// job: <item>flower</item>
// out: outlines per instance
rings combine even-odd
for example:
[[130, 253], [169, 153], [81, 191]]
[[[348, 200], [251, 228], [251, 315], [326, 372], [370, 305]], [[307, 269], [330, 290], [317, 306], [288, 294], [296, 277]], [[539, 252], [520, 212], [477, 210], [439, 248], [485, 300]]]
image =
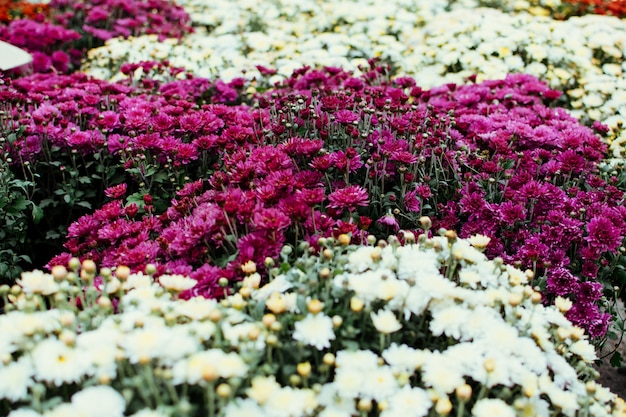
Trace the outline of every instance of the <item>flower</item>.
[[88, 375], [91, 371], [91, 364], [88, 362], [86, 353], [69, 347], [64, 343], [54, 338], [47, 338], [36, 345], [32, 352], [32, 357], [35, 379], [51, 383], [58, 387], [64, 384], [77, 383], [81, 381], [84, 376]]
[[478, 400], [472, 409], [472, 414], [477, 417], [499, 416], [508, 417], [515, 417], [516, 414], [513, 408], [506, 404], [503, 400], [499, 399], [492, 399], [486, 398]]
[[433, 403], [424, 389], [410, 387], [409, 385], [405, 385], [389, 398], [388, 403], [390, 407], [386, 409], [381, 413], [381, 417], [403, 416], [412, 417], [422, 417], [427, 415]]
[[30, 294], [34, 294], [51, 295], [59, 290], [58, 284], [54, 281], [54, 277], [51, 275], [38, 270], [35, 270], [31, 272], [23, 272], [20, 279], [15, 280], [22, 288], [25, 293]]
[[386, 334], [395, 332], [401, 329], [402, 325], [397, 319], [393, 311], [386, 309], [381, 309], [377, 313], [371, 312], [370, 314], [372, 321], [376, 329], [380, 332]]
[[71, 402], [77, 412], [88, 417], [123, 417], [126, 406], [126, 402], [121, 394], [112, 387], [100, 385], [86, 388], [78, 392], [71, 397]]
[[346, 210], [346, 209], [351, 212], [360, 206], [366, 206], [368, 203], [368, 196], [367, 192], [363, 187], [356, 185], [352, 185], [335, 191], [328, 196], [330, 203], [328, 207], [337, 209], [341, 211]]
[[336, 338], [333, 328], [333, 323], [330, 317], [322, 313], [316, 314], [309, 314], [303, 319], [295, 323], [295, 330], [293, 334], [293, 339], [312, 346], [319, 350], [330, 347], [330, 342]]
[[28, 389], [33, 383], [32, 379], [34, 372], [31, 361], [26, 357], [21, 357], [16, 361], [0, 367], [0, 398], [5, 398], [11, 401], [16, 402], [23, 399], [27, 396]]

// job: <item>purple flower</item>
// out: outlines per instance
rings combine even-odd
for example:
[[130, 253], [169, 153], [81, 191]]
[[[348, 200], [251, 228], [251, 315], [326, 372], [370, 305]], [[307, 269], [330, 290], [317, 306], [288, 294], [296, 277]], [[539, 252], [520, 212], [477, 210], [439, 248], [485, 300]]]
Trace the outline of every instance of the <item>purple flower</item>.
[[337, 209], [341, 211], [346, 210], [353, 212], [360, 206], [367, 206], [368, 202], [368, 195], [367, 190], [360, 186], [356, 185], [352, 185], [335, 191], [328, 196], [330, 203], [327, 207]]
[[559, 267], [549, 269], [547, 273], [547, 288], [548, 293], [558, 296], [564, 296], [577, 293], [579, 288], [579, 279], [571, 274], [571, 272], [565, 268]]
[[587, 225], [588, 236], [584, 239], [592, 245], [597, 252], [602, 253], [614, 250], [620, 246], [623, 238], [620, 230], [608, 219], [604, 217], [596, 217], [591, 219]]

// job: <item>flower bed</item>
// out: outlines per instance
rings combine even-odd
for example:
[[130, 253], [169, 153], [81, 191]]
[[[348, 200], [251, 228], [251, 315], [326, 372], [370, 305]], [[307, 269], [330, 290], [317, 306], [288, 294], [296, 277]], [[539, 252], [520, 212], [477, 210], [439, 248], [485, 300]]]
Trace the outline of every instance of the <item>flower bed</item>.
[[[626, 32], [621, 21], [615, 17], [591, 15], [560, 21], [524, 13], [508, 14], [495, 9], [460, 9], [449, 12], [422, 4], [407, 9], [400, 1], [385, 8], [386, 14], [371, 15], [381, 8], [374, 2], [364, 5], [357, 13], [351, 8], [337, 6], [328, 12], [306, 2], [296, 11], [280, 3], [269, 3], [268, 14], [274, 17], [255, 31], [241, 31], [233, 19], [228, 20], [218, 13], [209, 13], [194, 3], [189, 5], [197, 25], [210, 29], [201, 29], [181, 42], [156, 43], [152, 36], [129, 39], [112, 39], [106, 46], [92, 50], [84, 71], [99, 77], [118, 79], [121, 63], [154, 59], [171, 59], [175, 65], [186, 68], [199, 76], [229, 79], [241, 76], [252, 78], [259, 76], [256, 64], [276, 68], [279, 76], [288, 77], [294, 69], [303, 65], [336, 66], [355, 71], [368, 57], [379, 56], [394, 63], [394, 74], [414, 76], [421, 87], [433, 87], [447, 82], [462, 83], [470, 76], [477, 75], [479, 80], [503, 78], [510, 72], [526, 72], [542, 78], [553, 88], [564, 91], [563, 104], [584, 121], [603, 121], [613, 128], [623, 119], [625, 78], [623, 65]], [[254, 10], [246, 9], [243, 2], [236, 10], [244, 27], [250, 28], [265, 20]], [[406, 21], [395, 16], [411, 16]], [[294, 12], [300, 17], [292, 22]], [[616, 155], [623, 151], [615, 149]]]
[[[416, 226], [421, 215], [432, 216], [435, 227], [455, 228], [463, 237], [478, 233], [493, 239], [486, 253], [532, 271], [548, 299], [565, 295], [576, 302], [568, 317], [596, 337], [606, 334], [609, 316], [597, 308], [605, 289], [610, 296], [613, 285], [622, 285], [623, 276], [612, 272], [625, 261], [619, 251], [626, 232], [623, 192], [616, 187], [620, 179], [598, 169], [606, 148], [598, 135], [561, 110], [544, 106], [559, 95], [531, 76], [509, 76], [506, 80], [422, 90], [409, 78], [400, 78], [390, 85], [385, 79], [385, 67], [373, 67], [368, 74], [358, 79], [336, 68], [323, 72], [304, 69], [281, 85], [248, 98], [237, 93], [247, 88], [244, 82], [213, 84], [215, 102], [251, 101], [252, 106], [215, 104], [191, 105], [209, 85], [201, 79], [167, 84], [147, 83], [162, 94], [149, 97], [146, 88], [126, 87], [83, 79], [82, 91], [107, 88], [111, 93], [77, 109], [70, 106], [64, 115], [45, 105], [19, 122], [27, 132], [13, 144], [14, 160], [29, 160], [33, 170], [56, 168], [34, 157], [56, 147], [55, 161], [81, 156], [98, 173], [101, 165], [110, 167], [107, 179], [126, 172], [105, 191], [111, 202], [99, 203], [85, 174], [75, 174], [74, 193], [98, 208], [69, 227], [66, 246], [70, 251], [51, 262], [65, 264], [71, 255], [92, 259], [108, 267], [124, 264], [139, 272], [150, 262], [159, 266], [158, 272], [190, 275], [200, 283], [185, 295], [221, 295], [218, 278], [241, 279], [239, 267], [251, 260], [261, 265], [266, 257], [275, 257], [285, 242], [297, 247], [301, 239], [314, 243], [320, 237], [350, 232], [355, 242], [363, 242], [368, 234], [383, 236]], [[50, 94], [40, 76], [14, 81], [16, 91], [34, 89], [43, 97]], [[75, 103], [75, 94], [55, 97], [55, 106]], [[53, 80], [55, 91], [63, 80], [74, 87], [80, 76]], [[102, 102], [114, 103], [106, 115], [95, 110]], [[47, 120], [44, 129], [37, 117]]]
[[0, 367], [0, 408], [11, 417], [78, 415], [115, 417], [128, 416], [274, 416], [431, 415], [516, 416], [519, 412], [535, 416], [564, 415], [620, 416], [626, 412], [625, 403], [594, 381], [596, 374], [590, 365], [596, 354], [581, 330], [562, 316], [573, 304], [559, 297], [556, 307], [543, 307], [526, 273], [481, 254], [484, 238], [457, 239], [453, 233], [431, 238], [405, 233], [406, 247], [394, 239], [379, 242], [376, 246], [349, 246], [349, 236], [319, 240], [320, 252], [289, 261], [289, 248], [283, 249], [279, 265], [267, 260], [271, 281], [262, 287], [253, 262], [242, 266], [247, 275], [238, 291], [220, 302], [203, 298], [180, 301], [175, 294], [195, 283], [187, 277], [162, 275], [156, 284], [150, 275], [130, 274], [128, 268], [96, 271], [94, 262], [71, 260], [71, 271], [57, 266], [50, 275], [39, 272], [26, 273], [11, 292], [10, 312], [0, 317], [2, 360]]

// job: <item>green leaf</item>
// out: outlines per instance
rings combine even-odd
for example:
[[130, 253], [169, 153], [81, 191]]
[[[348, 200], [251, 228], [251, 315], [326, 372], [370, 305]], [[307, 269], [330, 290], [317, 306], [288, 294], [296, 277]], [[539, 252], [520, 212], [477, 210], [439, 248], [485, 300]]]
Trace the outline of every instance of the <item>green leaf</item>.
[[80, 201], [75, 204], [78, 206], [83, 207], [89, 209], [93, 208], [92, 207], [91, 203], [90, 203], [86, 201]]
[[44, 215], [44, 212], [42, 208], [34, 204], [32, 206], [32, 218], [34, 223], [37, 224], [41, 221]]
[[90, 177], [86, 176], [82, 176], [78, 178], [78, 181], [83, 184], [90, 184], [92, 182]]
[[49, 240], [53, 240], [58, 239], [62, 236], [56, 231], [52, 230], [48, 230], [46, 234], [46, 239]]
[[8, 211], [9, 213], [14, 214], [18, 214], [27, 208], [30, 202], [23, 196], [21, 196], [14, 200], [11, 204], [10, 208]]
[[616, 351], [611, 357], [610, 362], [611, 366], [616, 367], [620, 367], [623, 361], [623, 359], [620, 353], [621, 352]]

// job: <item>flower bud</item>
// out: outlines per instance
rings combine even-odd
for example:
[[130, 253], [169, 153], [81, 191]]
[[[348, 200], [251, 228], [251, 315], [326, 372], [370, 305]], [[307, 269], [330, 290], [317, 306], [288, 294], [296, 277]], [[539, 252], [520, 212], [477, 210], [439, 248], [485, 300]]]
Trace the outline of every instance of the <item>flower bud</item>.
[[520, 305], [523, 300], [523, 295], [518, 293], [511, 293], [509, 296], [508, 304], [514, 307]]
[[311, 370], [312, 368], [310, 362], [306, 361], [308, 362], [302, 362], [297, 364], [297, 370], [298, 374], [304, 378], [306, 378], [311, 374]]
[[351, 240], [350, 236], [346, 234], [340, 234], [338, 237], [338, 241], [340, 245], [345, 246], [346, 246], [350, 244]]
[[232, 393], [232, 389], [230, 385], [226, 383], [222, 383], [217, 386], [216, 391], [218, 397], [223, 398], [228, 398], [230, 397]]
[[318, 274], [320, 279], [326, 279], [330, 278], [332, 274], [331, 270], [328, 267], [324, 267], [320, 269], [319, 274]]
[[68, 271], [67, 270], [64, 266], [60, 265], [54, 265], [56, 266], [52, 267], [51, 272], [52, 275], [56, 281], [60, 281], [64, 279], [67, 275]]
[[79, 259], [75, 257], [74, 257], [70, 259], [68, 263], [68, 267], [73, 271], [77, 271], [80, 267], [80, 263], [81, 264]]
[[331, 366], [335, 364], [335, 355], [329, 352], [325, 354], [322, 359], [324, 364]]
[[495, 368], [495, 361], [491, 358], [489, 358], [485, 360], [483, 364], [484, 369], [489, 373], [493, 372], [493, 371]]
[[313, 314], [317, 314], [323, 310], [324, 305], [320, 300], [316, 299], [311, 299], [307, 304], [307, 308], [309, 312]]
[[462, 401], [466, 401], [470, 399], [472, 395], [472, 390], [471, 386], [467, 384], [463, 384], [463, 385], [458, 386], [455, 391], [457, 398]]
[[266, 327], [270, 327], [276, 320], [276, 316], [273, 314], [268, 314], [270, 313], [266, 314], [262, 317], [262, 322]]
[[121, 281], [125, 281], [129, 277], [130, 273], [130, 269], [129, 267], [124, 265], [121, 265], [116, 268], [115, 272], [115, 276]]
[[436, 401], [435, 410], [439, 415], [447, 415], [451, 412], [452, 408], [452, 404], [447, 396], [445, 397], [440, 398]]
[[92, 259], [87, 259], [82, 262], [82, 270], [89, 274], [95, 274], [97, 268], [95, 263]]
[[286, 302], [280, 293], [272, 293], [265, 303], [268, 309], [275, 314], [283, 313], [286, 309]]
[[364, 306], [364, 301], [357, 297], [352, 297], [350, 301], [350, 307], [353, 312], [359, 312], [363, 310]]
[[248, 261], [242, 265], [241, 264], [241, 269], [244, 273], [249, 275], [250, 274], [254, 273], [257, 271], [255, 262], [254, 262], [251, 260]]
[[367, 412], [371, 411], [373, 406], [371, 400], [366, 398], [361, 398], [358, 403], [357, 408], [359, 411], [363, 412]]

